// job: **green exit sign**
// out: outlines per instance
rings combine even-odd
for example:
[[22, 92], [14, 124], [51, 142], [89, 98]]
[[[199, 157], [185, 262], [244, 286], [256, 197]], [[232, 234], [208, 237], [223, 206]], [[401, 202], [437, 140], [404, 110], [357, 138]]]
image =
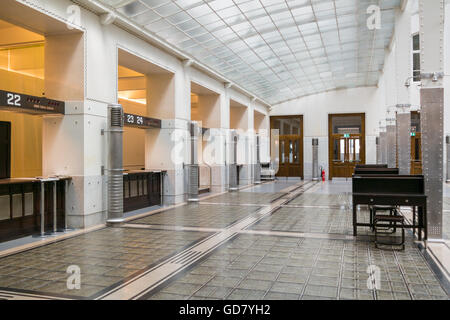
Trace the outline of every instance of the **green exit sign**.
[[411, 137], [415, 137], [416, 135], [416, 133], [415, 132], [411, 132]]
[[350, 138], [350, 134], [344, 134], [344, 138]]

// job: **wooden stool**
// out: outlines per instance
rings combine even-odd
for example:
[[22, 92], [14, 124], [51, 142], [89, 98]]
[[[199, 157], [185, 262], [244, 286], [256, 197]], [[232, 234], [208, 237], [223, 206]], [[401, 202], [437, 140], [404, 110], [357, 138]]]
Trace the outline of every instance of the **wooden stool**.
[[[374, 206], [370, 206], [369, 209], [370, 219], [370, 223], [372, 226], [372, 231], [375, 231], [374, 222], [374, 218], [377, 214], [377, 211], [389, 211], [390, 215], [393, 216], [393, 215], [396, 216], [398, 215], [397, 207], [395, 206], [386, 206], [376, 205]], [[396, 231], [395, 227], [394, 230], [391, 232], [393, 233], [397, 232]]]
[[[404, 217], [400, 215], [375, 215], [374, 219], [375, 241], [375, 247], [380, 249], [378, 245], [385, 245], [400, 246], [403, 251], [405, 248], [405, 232]], [[386, 227], [382, 224], [387, 222], [391, 226], [393, 225], [394, 231], [398, 226], [402, 231], [402, 238], [401, 243], [392, 243], [382, 242], [378, 241], [378, 234], [388, 234], [385, 232], [378, 232], [379, 227]]]

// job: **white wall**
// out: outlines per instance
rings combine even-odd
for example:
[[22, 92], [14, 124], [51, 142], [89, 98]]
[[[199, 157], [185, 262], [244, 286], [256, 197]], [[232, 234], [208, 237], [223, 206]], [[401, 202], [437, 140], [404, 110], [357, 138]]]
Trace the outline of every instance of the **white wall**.
[[312, 138], [319, 138], [319, 166], [323, 166], [328, 176], [328, 115], [338, 113], [366, 113], [366, 162], [375, 164], [376, 160], [374, 152], [375, 148], [375, 137], [377, 133], [379, 119], [385, 115], [385, 105], [383, 99], [384, 95], [380, 95], [380, 90], [375, 87], [368, 87], [366, 88], [360, 88], [339, 90], [308, 96], [290, 101], [274, 106], [270, 114], [271, 116], [286, 115], [303, 115], [304, 129], [304, 161], [305, 167], [304, 171], [306, 180], [312, 176]]

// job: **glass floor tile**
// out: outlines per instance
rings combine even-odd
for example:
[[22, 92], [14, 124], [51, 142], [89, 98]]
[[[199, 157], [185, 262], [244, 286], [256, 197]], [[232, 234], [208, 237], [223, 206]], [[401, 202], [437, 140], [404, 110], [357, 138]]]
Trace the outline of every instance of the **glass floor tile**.
[[251, 206], [235, 206], [227, 205], [205, 204], [190, 204], [185, 206], [179, 207], [151, 215], [146, 217], [131, 221], [131, 224], [167, 225], [179, 226], [200, 227], [224, 228], [245, 217], [252, 214], [261, 209], [261, 207]]
[[[23, 290], [34, 293], [81, 298], [92, 298], [129, 277], [146, 269], [165, 258], [202, 239], [211, 233], [152, 230], [145, 230], [126, 228], [106, 228], [101, 230], [92, 232], [5, 257], [0, 258], [0, 289], [9, 290]], [[68, 290], [67, 285], [67, 280], [69, 276], [67, 272], [68, 266], [79, 266], [81, 273], [81, 290]]]
[[[216, 250], [206, 258], [187, 271], [180, 277], [163, 285], [145, 296], [144, 299], [158, 300], [175, 299], [282, 299], [286, 300], [309, 299], [397, 299], [401, 300], [420, 299], [449, 299], [437, 278], [415, 245], [409, 241], [404, 252], [383, 251], [376, 249], [372, 243], [337, 240], [328, 240], [252, 235], [240, 235]], [[375, 265], [380, 271], [380, 283], [378, 288], [370, 289], [367, 284], [368, 276], [367, 270], [370, 265]]]
[[269, 204], [285, 195], [284, 193], [262, 192], [231, 192], [207, 199], [201, 201], [205, 203], [215, 203], [238, 204], [259, 204], [264, 205]]
[[[287, 207], [282, 207], [269, 216], [263, 219], [248, 229], [255, 230], [263, 230], [291, 232], [310, 233], [332, 234], [353, 235], [353, 230], [352, 211], [347, 209], [319, 208], [309, 207], [305, 208], [301, 207], [297, 208]], [[362, 209], [357, 212], [358, 216], [358, 222], [365, 223], [369, 223], [369, 214], [367, 210]], [[369, 228], [358, 228], [358, 234], [371, 234]]]
[[346, 194], [332, 194], [312, 193], [305, 192], [307, 193], [302, 194], [288, 203], [289, 205], [310, 206], [333, 206], [337, 207], [344, 206], [350, 206], [350, 197]]

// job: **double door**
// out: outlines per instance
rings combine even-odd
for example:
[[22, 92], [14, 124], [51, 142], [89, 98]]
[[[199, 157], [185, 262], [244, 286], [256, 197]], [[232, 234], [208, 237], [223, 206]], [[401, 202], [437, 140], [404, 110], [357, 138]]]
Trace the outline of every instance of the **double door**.
[[332, 177], [343, 177], [348, 178], [352, 177], [354, 170], [356, 165], [364, 163], [364, 157], [362, 153], [363, 141], [361, 135], [350, 135], [336, 134], [332, 136], [333, 156], [331, 170]]
[[301, 136], [295, 135], [285, 135], [279, 137], [279, 154], [280, 163], [279, 170], [277, 176], [284, 177], [302, 177], [303, 169], [303, 161], [301, 156], [303, 148], [303, 141]]
[[411, 174], [414, 175], [421, 175], [423, 170], [422, 169], [422, 154], [421, 137], [421, 133], [415, 133], [415, 135], [411, 137]]

